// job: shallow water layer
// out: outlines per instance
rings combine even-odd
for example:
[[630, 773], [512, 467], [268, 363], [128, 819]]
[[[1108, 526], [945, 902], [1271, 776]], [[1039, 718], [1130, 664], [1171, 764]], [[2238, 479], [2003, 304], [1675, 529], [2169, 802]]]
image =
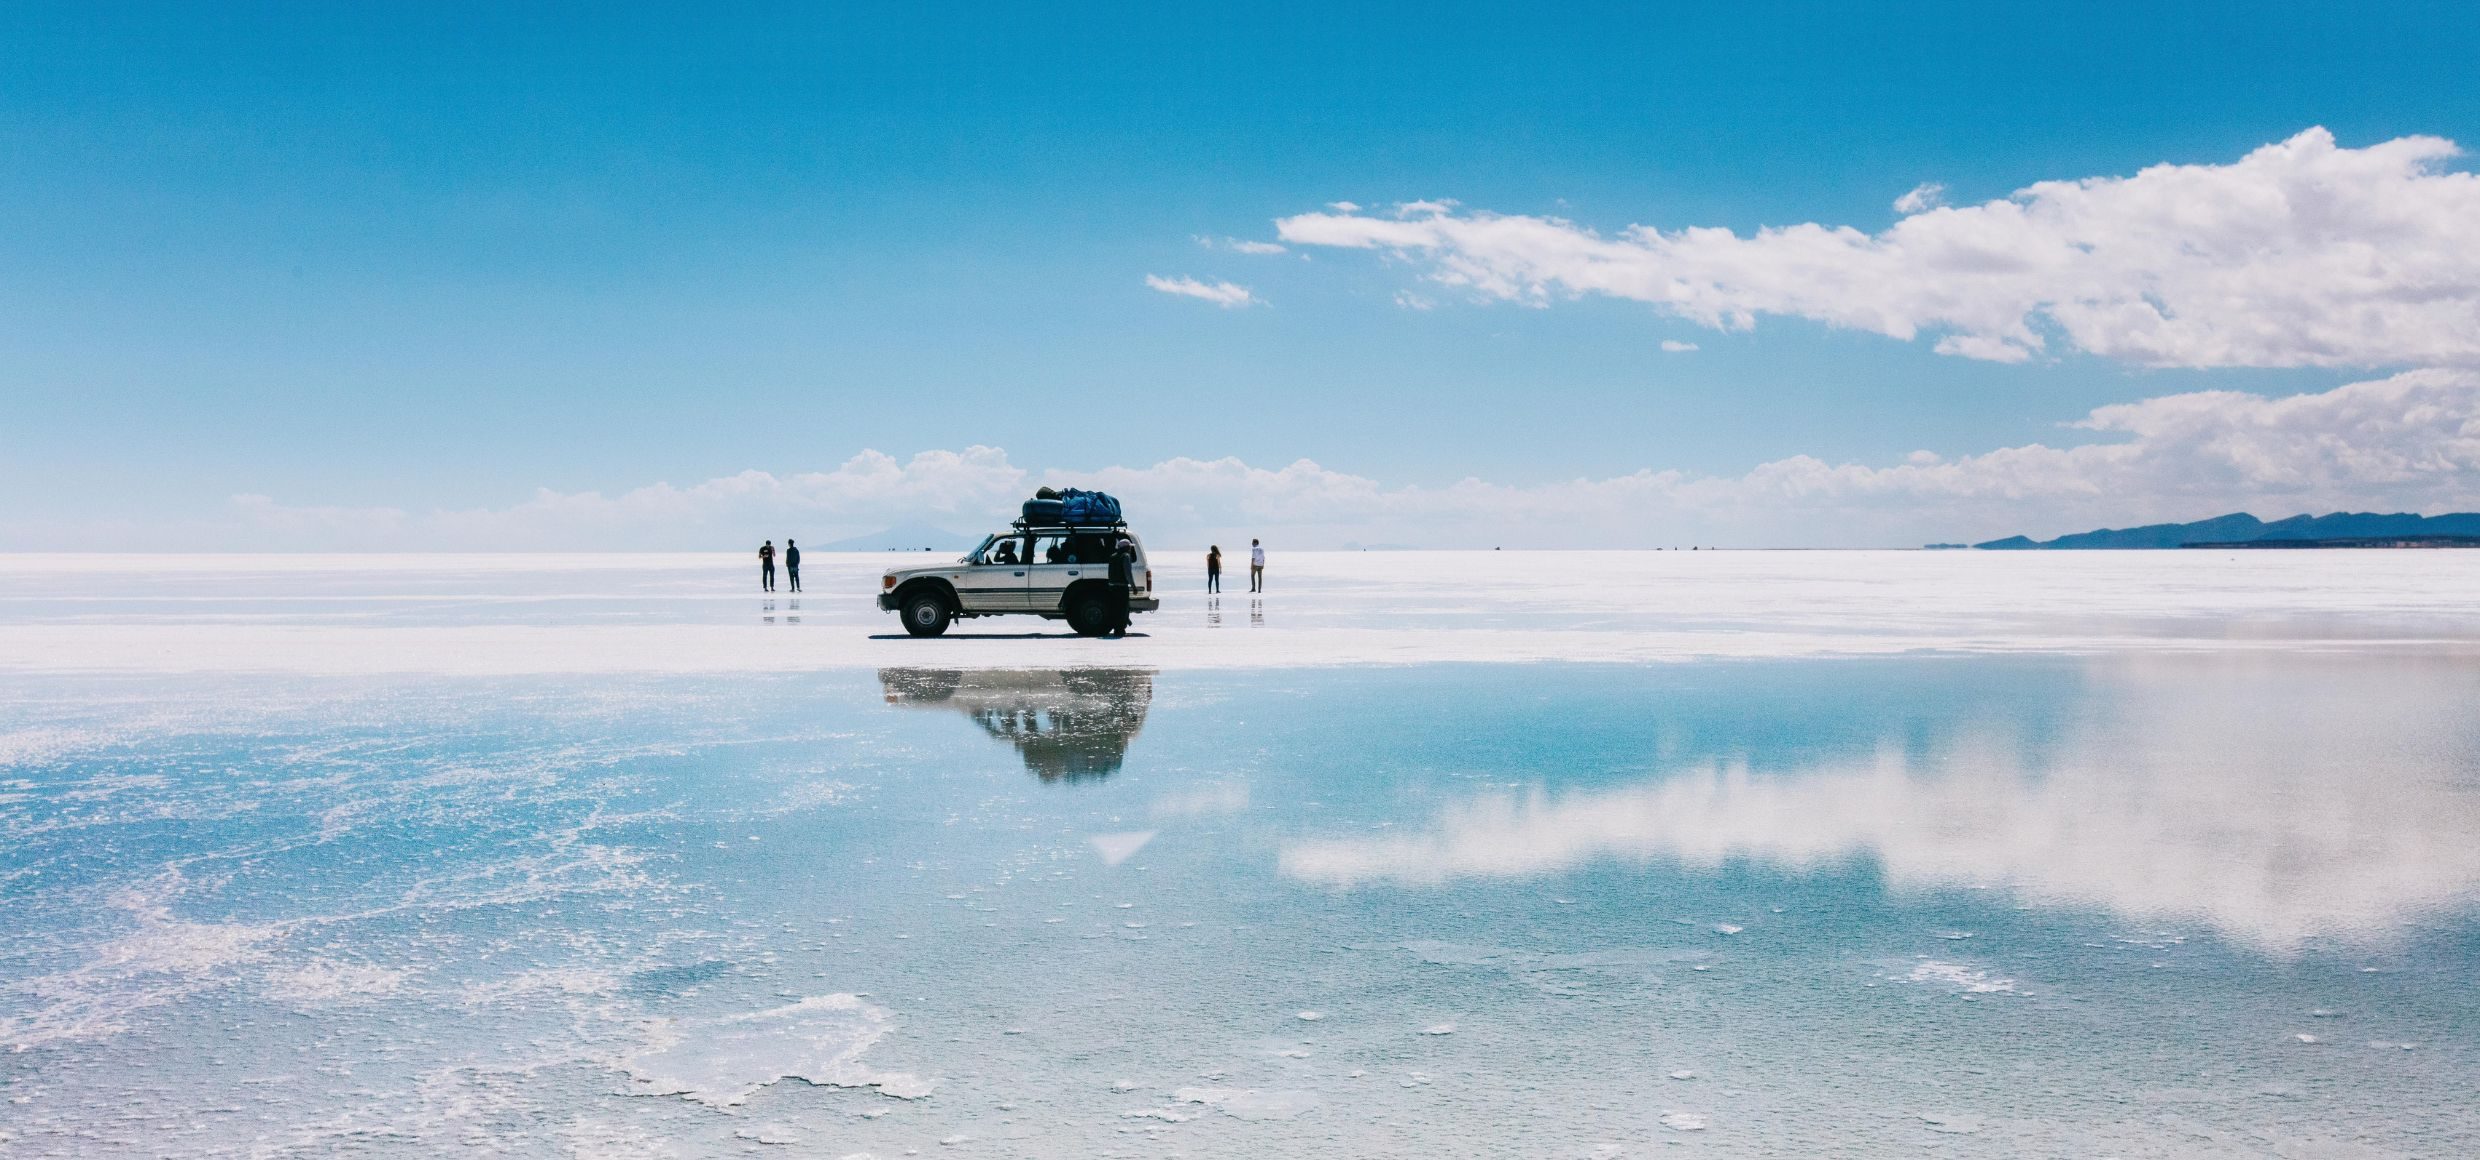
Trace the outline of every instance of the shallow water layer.
[[0, 1150], [19, 1156], [433, 1154], [455, 1146], [519, 1155], [1535, 1155], [2440, 1156], [2480, 1152], [2480, 1004], [2468, 987], [2480, 959], [2480, 665], [2446, 658], [2234, 654], [1238, 671], [884, 669], [789, 676], [435, 678], [49, 677], [0, 683], [0, 1041]]

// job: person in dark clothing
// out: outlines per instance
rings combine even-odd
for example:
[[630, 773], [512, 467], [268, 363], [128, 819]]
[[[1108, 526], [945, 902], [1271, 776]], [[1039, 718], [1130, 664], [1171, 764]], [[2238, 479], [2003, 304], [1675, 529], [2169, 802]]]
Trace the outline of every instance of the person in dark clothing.
[[775, 590], [775, 550], [770, 539], [762, 545], [758, 555], [761, 567], [761, 575], [762, 591], [771, 592]]
[[787, 585], [790, 592], [798, 593], [802, 590], [799, 571], [801, 554], [794, 541], [788, 537], [784, 553]]
[[1210, 546], [1206, 560], [1207, 592], [1212, 595], [1220, 591], [1222, 557], [1218, 546]]
[[1110, 557], [1108, 576], [1110, 596], [1110, 627], [1108, 635], [1116, 637], [1124, 636], [1131, 623], [1129, 604], [1133, 580], [1134, 550], [1130, 541], [1122, 539]]

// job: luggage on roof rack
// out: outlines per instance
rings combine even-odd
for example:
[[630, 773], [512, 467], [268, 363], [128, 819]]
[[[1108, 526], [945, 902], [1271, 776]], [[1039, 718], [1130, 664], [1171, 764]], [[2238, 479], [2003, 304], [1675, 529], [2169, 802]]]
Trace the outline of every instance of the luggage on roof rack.
[[1057, 493], [1057, 498], [1039, 496], [1023, 503], [1022, 521], [1029, 525], [1082, 526], [1120, 525], [1124, 522], [1120, 502], [1106, 493], [1070, 488]]
[[1060, 501], [1063, 507], [1063, 520], [1069, 524], [1116, 524], [1122, 521], [1121, 505], [1115, 498], [1105, 493], [1070, 488], [1062, 491]]

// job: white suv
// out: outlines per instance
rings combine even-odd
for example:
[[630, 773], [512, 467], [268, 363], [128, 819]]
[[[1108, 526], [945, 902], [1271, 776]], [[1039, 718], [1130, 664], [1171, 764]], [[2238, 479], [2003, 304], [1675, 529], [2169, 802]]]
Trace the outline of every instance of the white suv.
[[1108, 631], [1113, 622], [1109, 605], [1109, 565], [1113, 547], [1124, 537], [1134, 548], [1128, 609], [1132, 613], [1158, 611], [1160, 601], [1152, 596], [1150, 571], [1142, 541], [1123, 526], [1029, 526], [1021, 522], [1007, 531], [986, 537], [979, 547], [953, 563], [889, 570], [882, 578], [879, 607], [900, 613], [906, 631], [915, 636], [940, 636], [953, 619], [1006, 614], [1033, 614], [1049, 619], [1065, 619], [1077, 633], [1091, 636]]

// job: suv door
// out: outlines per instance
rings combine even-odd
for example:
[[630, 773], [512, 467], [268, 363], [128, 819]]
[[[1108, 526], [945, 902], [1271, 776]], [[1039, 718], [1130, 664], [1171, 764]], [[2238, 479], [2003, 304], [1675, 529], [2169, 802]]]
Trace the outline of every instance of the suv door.
[[1099, 574], [1095, 569], [1107, 566], [1063, 561], [1053, 562], [1054, 555], [1065, 553], [1073, 546], [1066, 535], [1059, 533], [1043, 533], [1033, 536], [1034, 563], [1029, 566], [1023, 608], [1037, 612], [1056, 612], [1060, 610], [1066, 588], [1087, 573]]
[[1001, 545], [1013, 545], [1020, 557], [1025, 537], [1011, 535], [995, 537], [969, 558], [963, 569], [951, 579], [963, 609], [974, 612], [1006, 612], [1023, 611], [1027, 568], [1022, 562], [995, 562]]

